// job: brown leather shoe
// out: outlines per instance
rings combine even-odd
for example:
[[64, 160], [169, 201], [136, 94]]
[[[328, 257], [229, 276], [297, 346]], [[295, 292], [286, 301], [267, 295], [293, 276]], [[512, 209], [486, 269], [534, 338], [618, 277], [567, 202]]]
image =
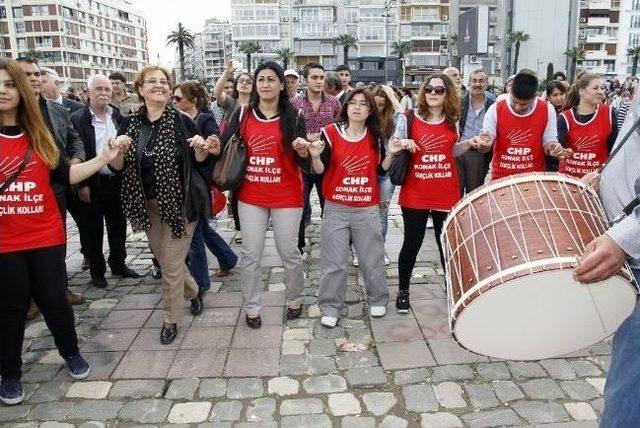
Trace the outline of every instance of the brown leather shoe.
[[28, 311], [26, 317], [27, 320], [32, 320], [36, 318], [40, 313], [39, 309], [35, 303], [32, 300]]
[[86, 302], [86, 298], [81, 294], [79, 293], [75, 293], [69, 290], [66, 290], [66, 296], [67, 300], [70, 305], [77, 305], [82, 304]]
[[217, 269], [215, 273], [215, 276], [218, 277], [225, 277], [230, 275], [232, 273], [228, 270]]

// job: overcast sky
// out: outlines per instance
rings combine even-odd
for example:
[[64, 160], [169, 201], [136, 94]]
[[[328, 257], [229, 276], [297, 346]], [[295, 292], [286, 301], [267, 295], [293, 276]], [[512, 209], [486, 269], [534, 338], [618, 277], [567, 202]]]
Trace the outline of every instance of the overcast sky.
[[172, 66], [174, 61], [175, 47], [166, 47], [166, 38], [169, 33], [177, 28], [178, 22], [181, 22], [183, 26], [193, 32], [200, 32], [203, 28], [205, 19], [217, 17], [217, 18], [230, 19], [231, 13], [231, 0], [170, 0], [165, 2], [156, 0], [131, 0], [134, 6], [143, 12], [147, 23], [150, 63], [156, 63], [159, 53], [161, 65]]

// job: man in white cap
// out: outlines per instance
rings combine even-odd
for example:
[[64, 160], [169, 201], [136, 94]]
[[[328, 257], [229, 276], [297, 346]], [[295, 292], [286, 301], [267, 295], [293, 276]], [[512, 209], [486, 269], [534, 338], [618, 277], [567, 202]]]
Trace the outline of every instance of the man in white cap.
[[286, 89], [290, 100], [293, 100], [298, 93], [299, 76], [298, 72], [294, 69], [287, 69], [284, 73], [286, 81]]
[[60, 78], [58, 74], [54, 69], [45, 67], [40, 67], [41, 75], [41, 91], [45, 98], [62, 105], [66, 108], [69, 113], [82, 109], [84, 106], [80, 103], [69, 99], [62, 96], [60, 89]]

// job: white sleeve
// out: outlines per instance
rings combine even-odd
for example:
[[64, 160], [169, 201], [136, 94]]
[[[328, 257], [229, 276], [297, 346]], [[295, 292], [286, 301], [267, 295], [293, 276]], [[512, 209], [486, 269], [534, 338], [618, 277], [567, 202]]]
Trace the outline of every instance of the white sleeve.
[[490, 134], [492, 143], [496, 139], [497, 133], [497, 102], [494, 102], [488, 109], [485, 114], [483, 122], [482, 131], [486, 131]]
[[548, 111], [548, 118], [546, 127], [544, 131], [543, 138], [543, 145], [546, 146], [551, 143], [558, 142], [557, 121], [557, 117], [554, 109], [551, 103], [547, 103]]

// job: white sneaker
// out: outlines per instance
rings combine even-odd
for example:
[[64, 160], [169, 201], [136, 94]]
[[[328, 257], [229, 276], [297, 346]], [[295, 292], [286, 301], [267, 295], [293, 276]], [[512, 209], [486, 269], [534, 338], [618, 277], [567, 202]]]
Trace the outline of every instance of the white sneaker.
[[376, 318], [383, 317], [386, 315], [386, 307], [384, 306], [373, 306], [371, 307], [370, 308], [370, 312], [371, 316]]
[[433, 222], [433, 220], [430, 216], [427, 221], [427, 223], [426, 227], [430, 229], [432, 229], [434, 227]]
[[353, 260], [352, 262], [353, 266], [358, 267], [359, 267], [359, 261], [357, 255], [354, 254], [353, 256]]
[[386, 254], [384, 256], [384, 262], [385, 266], [388, 266], [390, 263], [390, 261]]
[[334, 328], [336, 325], [338, 320], [336, 317], [326, 316], [322, 316], [321, 321], [321, 325], [322, 325], [329, 328]]

